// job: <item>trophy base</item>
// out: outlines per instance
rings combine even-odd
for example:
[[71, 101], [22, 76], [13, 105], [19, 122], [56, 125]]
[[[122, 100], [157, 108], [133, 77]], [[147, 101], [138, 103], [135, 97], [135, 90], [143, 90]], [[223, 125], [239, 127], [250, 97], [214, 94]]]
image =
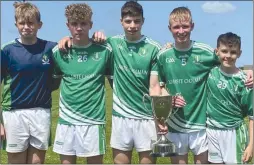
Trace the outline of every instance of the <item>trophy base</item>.
[[153, 157], [167, 157], [176, 156], [179, 154], [175, 153], [151, 153], [150, 156]]
[[152, 152], [150, 154], [151, 157], [167, 157], [176, 156], [178, 155], [176, 151], [176, 147], [172, 142], [168, 141], [167, 142], [167, 143], [162, 142], [164, 141], [157, 141], [157, 143], [154, 143], [152, 148]]

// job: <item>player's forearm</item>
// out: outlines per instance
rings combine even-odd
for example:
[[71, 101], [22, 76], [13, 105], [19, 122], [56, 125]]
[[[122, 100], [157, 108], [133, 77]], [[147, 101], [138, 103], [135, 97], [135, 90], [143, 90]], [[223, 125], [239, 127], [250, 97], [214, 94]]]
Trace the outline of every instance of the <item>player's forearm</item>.
[[151, 75], [150, 79], [150, 83], [149, 92], [150, 96], [157, 96], [161, 94], [160, 83], [159, 85], [158, 75]]
[[249, 146], [253, 146], [253, 121], [251, 118], [249, 121]]
[[155, 84], [157, 85], [150, 85], [149, 92], [150, 96], [159, 96], [161, 94], [161, 90], [159, 84]]

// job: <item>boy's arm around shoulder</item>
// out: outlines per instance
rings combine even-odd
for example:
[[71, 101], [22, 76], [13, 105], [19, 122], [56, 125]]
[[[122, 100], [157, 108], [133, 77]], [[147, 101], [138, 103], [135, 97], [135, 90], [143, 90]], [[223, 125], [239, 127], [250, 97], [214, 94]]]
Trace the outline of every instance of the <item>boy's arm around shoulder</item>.
[[109, 84], [112, 90], [113, 88], [113, 81], [114, 65], [114, 56], [113, 51], [111, 45], [107, 42], [103, 44], [107, 45], [106, 46], [108, 52], [107, 55], [108, 55], [107, 58], [105, 75], [108, 80]]
[[58, 65], [58, 60], [62, 59], [62, 55], [59, 55], [65, 52], [60, 52], [58, 45], [56, 45], [52, 50], [52, 83], [51, 85], [52, 91], [57, 90], [59, 88], [62, 78], [62, 73]]

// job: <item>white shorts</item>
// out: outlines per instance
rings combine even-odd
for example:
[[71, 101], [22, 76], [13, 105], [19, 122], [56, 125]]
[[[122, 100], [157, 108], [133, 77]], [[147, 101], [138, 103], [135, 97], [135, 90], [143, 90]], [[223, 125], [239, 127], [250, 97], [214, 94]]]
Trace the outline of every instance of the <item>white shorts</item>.
[[167, 138], [176, 145], [176, 150], [179, 155], [186, 155], [190, 149], [192, 151], [194, 155], [198, 155], [208, 150], [208, 145], [206, 131], [205, 129], [203, 130], [187, 133], [174, 133], [170, 132], [167, 134]]
[[22, 152], [26, 150], [28, 148], [29, 144], [34, 147], [40, 150], [47, 150], [49, 145], [50, 137], [51, 115], [50, 109], [38, 108], [31, 108], [29, 109], [20, 109], [7, 111], [3, 111], [3, 119], [7, 141], [6, 142], [6, 151], [11, 153]]
[[242, 164], [242, 156], [248, 144], [249, 138], [248, 131], [246, 126], [245, 124], [240, 127], [236, 129], [224, 130], [222, 130], [207, 128], [208, 146], [208, 161], [212, 163], [235, 163]]
[[105, 126], [103, 125], [70, 125], [58, 124], [57, 127], [54, 145], [53, 150], [55, 152], [62, 155], [75, 155], [79, 157], [89, 157], [106, 154], [105, 153], [105, 149], [106, 140], [105, 133]]
[[139, 152], [149, 151], [151, 150], [152, 142], [156, 141], [157, 139], [157, 135], [154, 120], [141, 120], [112, 116], [112, 124], [111, 143], [110, 141], [111, 145], [112, 148], [124, 151], [130, 151], [135, 147], [136, 151]]

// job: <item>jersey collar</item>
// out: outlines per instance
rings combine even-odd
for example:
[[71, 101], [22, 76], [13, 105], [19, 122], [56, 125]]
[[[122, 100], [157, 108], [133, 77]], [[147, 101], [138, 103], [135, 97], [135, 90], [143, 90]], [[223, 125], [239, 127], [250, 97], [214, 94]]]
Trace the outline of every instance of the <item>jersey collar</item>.
[[174, 44], [174, 48], [178, 51], [185, 52], [183, 51], [188, 51], [193, 47], [194, 41], [191, 40], [191, 43], [189, 47], [184, 49], [177, 48], [175, 45], [175, 42]]
[[135, 41], [129, 41], [124, 35], [124, 38], [127, 42], [132, 43], [138, 43], [144, 40], [145, 38], [145, 36], [143, 34], [140, 39]]

